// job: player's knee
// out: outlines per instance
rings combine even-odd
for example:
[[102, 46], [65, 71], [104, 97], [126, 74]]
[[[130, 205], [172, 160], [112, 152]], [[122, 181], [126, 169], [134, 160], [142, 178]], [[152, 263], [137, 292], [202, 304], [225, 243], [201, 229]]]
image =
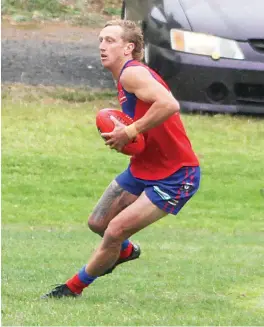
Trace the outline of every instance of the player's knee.
[[90, 229], [91, 230], [95, 233], [99, 234], [100, 235], [104, 233], [106, 227], [105, 224], [104, 224], [100, 221], [94, 219], [92, 215], [88, 218], [88, 226]]
[[105, 229], [104, 237], [108, 244], [109, 243], [118, 243], [123, 242], [125, 238], [125, 234], [123, 228], [119, 225], [115, 223], [111, 222], [110, 222], [106, 230]]

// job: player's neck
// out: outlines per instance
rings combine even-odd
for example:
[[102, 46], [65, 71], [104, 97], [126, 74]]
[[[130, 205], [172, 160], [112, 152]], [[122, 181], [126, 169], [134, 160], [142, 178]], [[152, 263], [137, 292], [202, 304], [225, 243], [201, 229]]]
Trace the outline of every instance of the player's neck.
[[128, 61], [133, 60], [133, 58], [125, 58], [125, 59], [117, 63], [116, 64], [115, 66], [111, 68], [111, 72], [113, 76], [113, 77], [116, 81], [118, 80], [122, 70], [124, 66]]

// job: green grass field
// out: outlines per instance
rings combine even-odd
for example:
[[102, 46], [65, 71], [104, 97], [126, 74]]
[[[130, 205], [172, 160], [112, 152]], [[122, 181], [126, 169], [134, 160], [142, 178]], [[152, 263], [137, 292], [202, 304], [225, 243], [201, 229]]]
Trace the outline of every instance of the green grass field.
[[128, 157], [112, 152], [106, 148], [95, 127], [94, 121], [96, 110], [116, 103], [113, 98], [74, 104], [53, 99], [27, 100], [5, 96], [2, 103], [2, 325], [39, 326], [118, 326], [221, 325], [264, 326], [264, 195], [260, 194], [264, 186], [263, 170], [264, 156], [264, 120], [249, 117], [183, 115], [183, 120], [194, 147], [200, 158], [203, 176], [200, 190], [177, 217], [169, 216], [135, 235], [132, 239], [141, 245], [143, 253], [139, 260], [121, 266], [111, 275], [100, 278], [78, 299], [40, 301], [39, 296], [51, 289], [54, 284], [64, 282], [82, 267], [101, 239], [87, 229], [87, 217], [106, 186], [121, 171], [126, 168]]
[[7, 19], [17, 23], [36, 23], [42, 21], [49, 21], [53, 19], [70, 22], [75, 25], [82, 25], [103, 27], [107, 17], [112, 17], [116, 16], [120, 17], [121, 14], [122, 0], [76, 0], [2, 0], [1, 3], [2, 15]]

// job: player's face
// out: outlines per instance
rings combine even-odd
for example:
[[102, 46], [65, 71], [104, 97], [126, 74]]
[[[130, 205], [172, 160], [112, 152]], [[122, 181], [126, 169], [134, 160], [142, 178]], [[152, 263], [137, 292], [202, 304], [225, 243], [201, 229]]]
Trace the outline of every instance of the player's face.
[[127, 43], [122, 38], [123, 31], [122, 27], [118, 26], [106, 26], [101, 32], [99, 36], [100, 47], [99, 46], [102, 65], [107, 68], [111, 69], [111, 67], [114, 67], [117, 62], [123, 62], [127, 55], [126, 51]]

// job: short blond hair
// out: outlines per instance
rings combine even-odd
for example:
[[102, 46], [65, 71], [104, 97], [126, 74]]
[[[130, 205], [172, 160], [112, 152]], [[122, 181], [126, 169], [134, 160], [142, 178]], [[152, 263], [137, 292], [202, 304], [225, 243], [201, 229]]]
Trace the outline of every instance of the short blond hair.
[[132, 56], [134, 60], [142, 60], [143, 56], [144, 39], [142, 31], [140, 27], [136, 25], [135, 21], [116, 19], [118, 20], [114, 20], [108, 21], [105, 25], [105, 27], [110, 26], [121, 26], [124, 32], [122, 37], [124, 41], [134, 43], [135, 47], [132, 53]]

